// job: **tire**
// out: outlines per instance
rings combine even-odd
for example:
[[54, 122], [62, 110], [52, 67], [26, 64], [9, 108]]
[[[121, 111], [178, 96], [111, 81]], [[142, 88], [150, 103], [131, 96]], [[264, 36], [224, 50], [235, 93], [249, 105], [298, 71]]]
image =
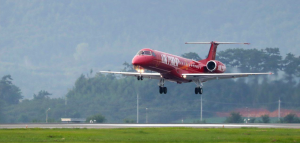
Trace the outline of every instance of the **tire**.
[[163, 93], [163, 89], [160, 85], [159, 87], [159, 93], [162, 94]]
[[167, 87], [163, 87], [164, 94], [168, 93], [167, 92]]
[[137, 80], [140, 80], [140, 76], [137, 76]]
[[203, 92], [203, 88], [199, 88], [199, 94], [202, 94]]
[[140, 79], [143, 80], [143, 76], [141, 76]]
[[199, 92], [198, 88], [196, 86], [195, 90], [195, 94], [198, 94]]

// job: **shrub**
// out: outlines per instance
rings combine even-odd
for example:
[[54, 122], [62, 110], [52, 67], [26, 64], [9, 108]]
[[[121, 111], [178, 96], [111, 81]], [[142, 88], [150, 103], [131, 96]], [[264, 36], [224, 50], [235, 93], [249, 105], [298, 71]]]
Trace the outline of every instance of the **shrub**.
[[266, 114], [261, 116], [262, 120], [261, 122], [264, 123], [270, 123], [270, 120], [269, 115]]
[[291, 113], [287, 115], [283, 118], [283, 122], [286, 123], [299, 123], [299, 119], [295, 114]]
[[231, 112], [229, 117], [226, 118], [225, 123], [242, 123], [243, 121], [241, 114], [238, 112]]
[[[105, 115], [104, 117], [103, 115], [99, 113], [99, 114], [94, 115], [89, 117], [87, 117], [86, 122], [90, 122], [90, 120], [93, 120], [95, 124], [96, 123], [102, 123], [106, 121]], [[95, 120], [97, 121], [94, 121]]]
[[136, 123], [136, 121], [132, 119], [124, 119], [124, 121], [123, 119], [124, 123]]

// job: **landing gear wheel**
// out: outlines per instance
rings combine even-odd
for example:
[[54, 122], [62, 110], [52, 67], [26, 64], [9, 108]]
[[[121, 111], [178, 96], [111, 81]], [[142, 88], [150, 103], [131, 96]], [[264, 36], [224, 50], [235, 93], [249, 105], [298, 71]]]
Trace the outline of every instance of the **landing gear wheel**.
[[163, 87], [159, 86], [159, 93], [162, 94], [163, 92]]
[[143, 76], [141, 76], [140, 79], [143, 80]]
[[199, 88], [199, 94], [202, 94], [203, 92], [203, 88]]
[[159, 93], [162, 94], [166, 94], [167, 92], [167, 87], [163, 87], [159, 86]]
[[203, 85], [201, 80], [199, 79], [193, 81], [196, 83], [195, 94], [202, 94], [203, 92], [203, 88], [202, 90]]
[[140, 76], [137, 76], [137, 80], [140, 80]]
[[167, 92], [167, 87], [163, 87], [164, 94], [168, 93]]
[[202, 94], [203, 93], [203, 89], [200, 87], [196, 87], [195, 90], [195, 94]]

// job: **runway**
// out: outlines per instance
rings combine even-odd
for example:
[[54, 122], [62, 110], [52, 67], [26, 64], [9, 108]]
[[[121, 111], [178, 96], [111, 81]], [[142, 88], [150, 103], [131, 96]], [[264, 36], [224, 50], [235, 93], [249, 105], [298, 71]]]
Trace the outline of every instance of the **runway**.
[[241, 127], [253, 128], [300, 128], [300, 124], [60, 124], [51, 123], [47, 124], [0, 124], [0, 129], [4, 129], [23, 128], [93, 128], [97, 129], [114, 128], [153, 128], [172, 127], [178, 127], [199, 128], [243, 128]]

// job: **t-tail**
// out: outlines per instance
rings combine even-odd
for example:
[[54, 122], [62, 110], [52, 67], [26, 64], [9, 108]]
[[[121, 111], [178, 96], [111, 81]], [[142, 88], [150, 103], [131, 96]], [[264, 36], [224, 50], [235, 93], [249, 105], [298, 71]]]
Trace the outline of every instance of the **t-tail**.
[[204, 61], [204, 60], [206, 61], [215, 60], [216, 55], [217, 47], [219, 44], [245, 44], [249, 45], [251, 43], [245, 43], [229, 42], [219, 42], [214, 41], [210, 42], [187, 42], [184, 44], [211, 44], [210, 49], [208, 55], [206, 59], [200, 61]]

